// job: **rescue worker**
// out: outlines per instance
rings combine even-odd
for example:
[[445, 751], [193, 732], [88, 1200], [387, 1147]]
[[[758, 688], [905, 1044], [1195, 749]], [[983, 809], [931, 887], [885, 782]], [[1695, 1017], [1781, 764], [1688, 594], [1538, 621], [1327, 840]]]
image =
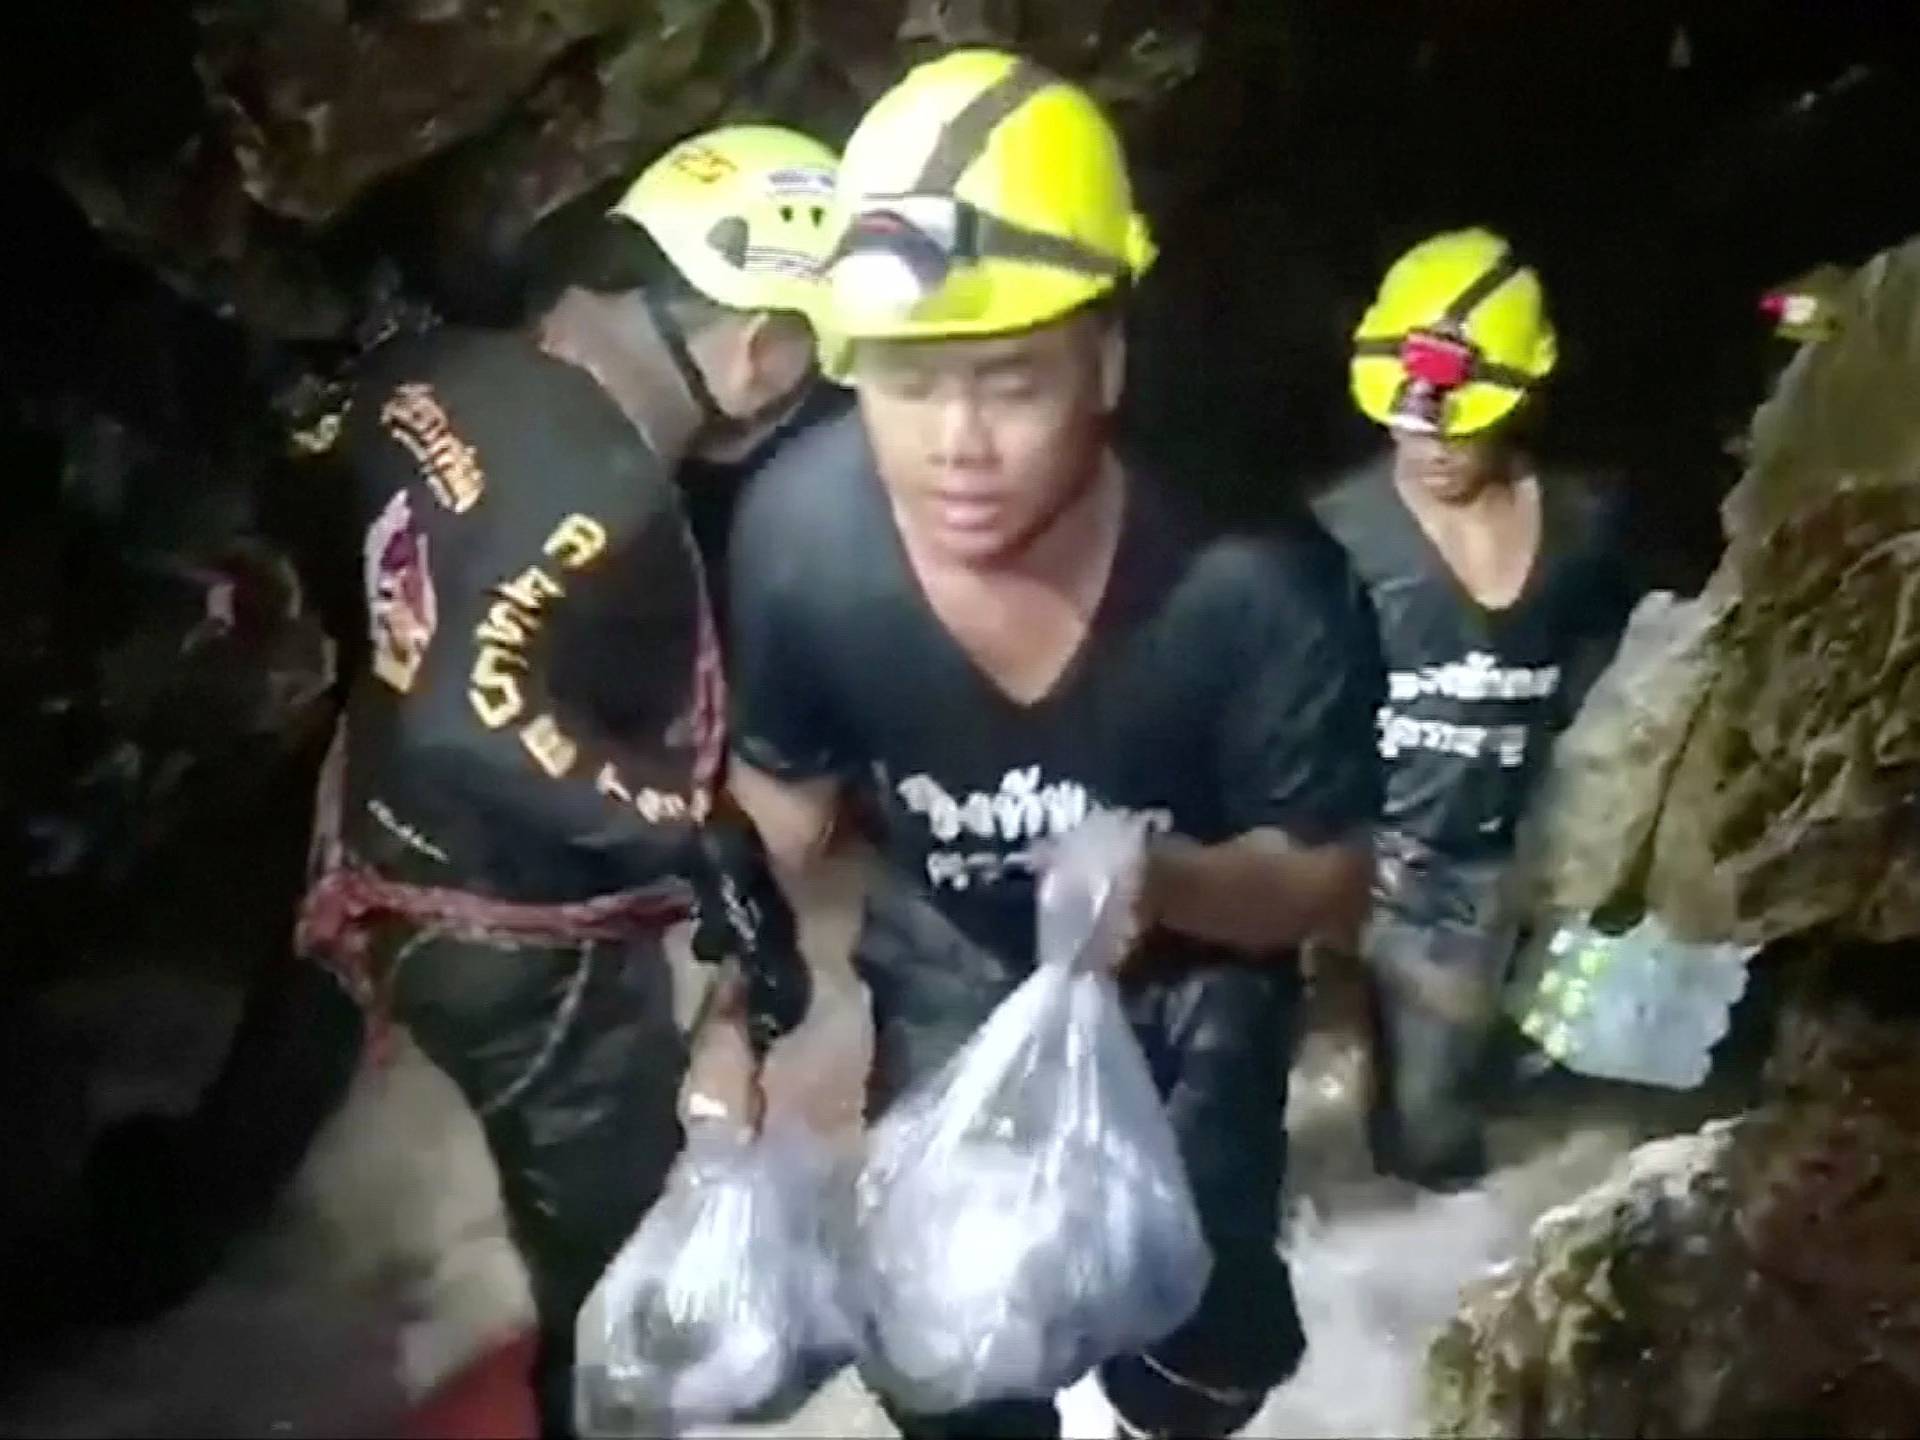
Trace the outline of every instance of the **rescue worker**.
[[[1112, 1357], [1100, 1376], [1127, 1434], [1225, 1435], [1242, 1426], [1297, 1364], [1305, 1345], [1276, 1237], [1284, 1156], [1285, 1063], [1301, 938], [1359, 915], [1377, 776], [1366, 727], [1375, 701], [1359, 593], [1325, 536], [1215, 537], [1161, 479], [1129, 468], [1109, 444], [1125, 361], [1123, 301], [1155, 255], [1114, 131], [1090, 96], [1034, 64], [994, 50], [968, 49], [919, 66], [867, 112], [844, 156], [833, 263], [825, 367], [857, 388], [859, 413], [794, 441], [751, 485], [734, 528], [731, 641], [736, 792], [784, 874], [799, 874], [828, 841], [843, 801], [875, 815], [880, 864], [856, 949], [876, 1028], [868, 1111], [875, 1115], [952, 1055], [1035, 963], [1034, 849], [1096, 807], [1142, 814], [1158, 833], [1135, 891], [1138, 944], [1120, 976], [1123, 995], [1176, 1127], [1215, 1260], [1210, 1287], [1193, 1319], [1146, 1355]], [[869, 1377], [905, 1436], [1057, 1435], [1053, 1401], [1003, 1401], [948, 1415], [909, 1414]]]
[[1573, 476], [1542, 470], [1522, 441], [1531, 401], [1556, 364], [1556, 339], [1539, 279], [1498, 235], [1475, 229], [1440, 235], [1412, 249], [1390, 269], [1356, 333], [1350, 385], [1361, 411], [1390, 432], [1392, 447], [1315, 501], [1320, 518], [1348, 551], [1377, 615], [1388, 691], [1377, 721], [1386, 792], [1370, 921], [1361, 947], [1376, 1019], [1378, 1092], [1371, 1134], [1381, 1169], [1443, 1188], [1478, 1177], [1486, 1163], [1480, 1084], [1501, 986], [1520, 934], [1512, 887], [1515, 826], [1556, 731], [1572, 717], [1586, 686], [1610, 655], [1631, 604], [1612, 528], [1610, 499]]
[[360, 493], [367, 642], [318, 816], [320, 874], [302, 911], [302, 948], [327, 956], [380, 1028], [390, 1012], [475, 1107], [499, 1167], [512, 1232], [530, 1268], [541, 1331], [537, 1378], [544, 1429], [569, 1431], [574, 1318], [591, 1287], [657, 1193], [680, 1140], [675, 1111], [686, 1062], [661, 935], [697, 895], [703, 958], [740, 958], [753, 976], [760, 1042], [799, 1020], [808, 995], [792, 929], [748, 828], [710, 812], [723, 756], [723, 681], [702, 570], [673, 479], [684, 458], [737, 458], [796, 410], [814, 375], [812, 304], [825, 245], [835, 157], [799, 133], [757, 126], [727, 128], [678, 144], [637, 179], [529, 334], [448, 329], [397, 343], [368, 360], [340, 442]]

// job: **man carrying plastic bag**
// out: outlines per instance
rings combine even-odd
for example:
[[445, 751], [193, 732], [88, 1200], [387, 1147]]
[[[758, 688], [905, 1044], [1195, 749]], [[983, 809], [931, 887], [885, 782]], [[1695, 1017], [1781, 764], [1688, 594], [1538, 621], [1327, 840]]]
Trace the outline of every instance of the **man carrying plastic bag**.
[[[912, 72], [861, 121], [844, 160], [825, 367], [857, 388], [861, 414], [811, 431], [761, 474], [741, 504], [730, 554], [736, 792], [782, 870], [801, 866], [827, 842], [843, 799], [874, 817], [882, 860], [855, 957], [876, 1027], [869, 1115], [935, 1075], [1034, 969], [1036, 849], [1103, 809], [1145, 817], [1154, 836], [1131, 891], [1133, 931], [1118, 989], [1175, 1133], [1214, 1266], [1193, 1317], [1142, 1354], [1102, 1357], [1103, 1388], [1130, 1432], [1225, 1435], [1245, 1424], [1304, 1349], [1285, 1269], [1276, 1255], [1286, 1069], [1301, 939], [1358, 918], [1377, 783], [1370, 737], [1379, 684], [1365, 608], [1338, 552], [1323, 535], [1224, 538], [1207, 531], [1168, 486], [1125, 465], [1108, 442], [1126, 360], [1121, 298], [1154, 255], [1112, 128], [1087, 94], [1015, 56], [979, 50], [955, 52]], [[1051, 1399], [1010, 1399], [939, 1413], [872, 1374], [890, 1415], [906, 1436], [1057, 1435]], [[963, 1258], [993, 1265], [990, 1236]], [[1112, 1189], [1138, 1196], [1134, 1177], [1115, 1174]]]

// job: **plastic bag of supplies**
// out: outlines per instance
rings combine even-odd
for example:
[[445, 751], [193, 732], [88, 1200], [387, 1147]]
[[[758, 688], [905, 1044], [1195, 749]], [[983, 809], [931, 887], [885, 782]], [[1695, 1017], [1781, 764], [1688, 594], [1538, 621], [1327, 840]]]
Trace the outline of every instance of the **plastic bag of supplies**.
[[1128, 922], [1124, 882], [1142, 859], [1143, 826], [1102, 812], [1056, 843], [1041, 868], [1037, 968], [930, 1082], [905, 1096], [874, 1130], [857, 1190], [856, 1290], [863, 1310], [863, 1365], [883, 1393], [921, 1413], [939, 1413], [995, 1398], [1051, 1395], [1109, 1357], [1142, 1349], [1177, 1328], [1198, 1307], [1212, 1265], [1171, 1125], [1108, 972]]
[[576, 1322], [575, 1423], [588, 1436], [673, 1434], [685, 1426], [757, 1418], [804, 1397], [805, 1390], [851, 1358], [855, 1330], [842, 1303], [844, 1263], [833, 1238], [835, 1213], [851, 1206], [849, 1175], [823, 1140], [797, 1123], [752, 1137], [725, 1125], [696, 1124], [661, 1196], [600, 1280]]

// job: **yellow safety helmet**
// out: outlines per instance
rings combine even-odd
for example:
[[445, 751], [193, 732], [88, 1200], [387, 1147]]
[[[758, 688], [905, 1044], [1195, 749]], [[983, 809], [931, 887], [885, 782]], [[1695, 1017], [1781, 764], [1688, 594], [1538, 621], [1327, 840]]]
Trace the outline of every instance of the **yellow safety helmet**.
[[742, 311], [775, 310], [814, 315], [831, 238], [831, 210], [837, 161], [831, 149], [802, 133], [774, 126], [736, 124], [683, 140], [649, 166], [608, 213], [641, 225], [690, 285], [717, 304]]
[[1558, 346], [1537, 274], [1521, 265], [1504, 239], [1482, 228], [1436, 236], [1409, 251], [1390, 269], [1373, 304], [1357, 328], [1350, 375], [1352, 393], [1363, 412], [1382, 425], [1456, 438], [1482, 432], [1506, 417], [1555, 368]]
[[827, 296], [822, 361], [826, 374], [844, 380], [853, 339], [963, 338], [1022, 330], [1054, 320], [1145, 273], [1156, 255], [1148, 224], [1136, 211], [1120, 139], [1092, 96], [1033, 62], [996, 50], [966, 48], [918, 66], [870, 108], [849, 141], [842, 164]]

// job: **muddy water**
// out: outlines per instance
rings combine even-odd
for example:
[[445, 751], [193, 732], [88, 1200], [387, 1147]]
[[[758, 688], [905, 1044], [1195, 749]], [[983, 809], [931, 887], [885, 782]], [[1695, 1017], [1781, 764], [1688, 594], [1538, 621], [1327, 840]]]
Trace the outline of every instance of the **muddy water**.
[[[0, 1399], [0, 1435], [373, 1435], [390, 1432], [393, 1416], [493, 1341], [526, 1325], [530, 1310], [524, 1277], [506, 1239], [495, 1178], [476, 1125], [446, 1080], [409, 1049], [386, 1075], [362, 1077], [268, 1227], [197, 1297], [152, 1326], [81, 1345], [30, 1387]], [[1519, 1107], [1495, 1135], [1503, 1166], [1479, 1191], [1426, 1198], [1372, 1176], [1361, 1145], [1358, 1101], [1365, 1083], [1345, 1004], [1328, 1004], [1301, 1046], [1289, 1118], [1295, 1141], [1288, 1248], [1312, 1346], [1304, 1366], [1247, 1432], [1259, 1436], [1382, 1436], [1419, 1434], [1418, 1366], [1428, 1335], [1451, 1313], [1460, 1284], [1512, 1253], [1533, 1217], [1591, 1184], [1637, 1135], [1686, 1124], [1701, 1103], [1649, 1107], [1644, 1093], [1579, 1086]], [[95, 1076], [89, 1102], [97, 1112], [184, 1104], [218, 1059], [233, 997], [206, 995], [204, 980], [95, 980], [57, 996], [57, 1012], [115, 1063]], [[770, 1062], [770, 1104], [855, 1139], [868, 1043], [863, 997], [845, 962], [859, 877], [845, 870], [827, 876], [805, 916], [805, 940], [821, 974], [815, 1013]], [[886, 1435], [892, 1431], [855, 1381], [843, 1375], [781, 1426], [710, 1431], [735, 1436]], [[1084, 1383], [1063, 1398], [1068, 1435], [1105, 1438], [1113, 1426], [1096, 1386]], [[702, 978], [678, 949], [681, 1013], [696, 1006]]]

